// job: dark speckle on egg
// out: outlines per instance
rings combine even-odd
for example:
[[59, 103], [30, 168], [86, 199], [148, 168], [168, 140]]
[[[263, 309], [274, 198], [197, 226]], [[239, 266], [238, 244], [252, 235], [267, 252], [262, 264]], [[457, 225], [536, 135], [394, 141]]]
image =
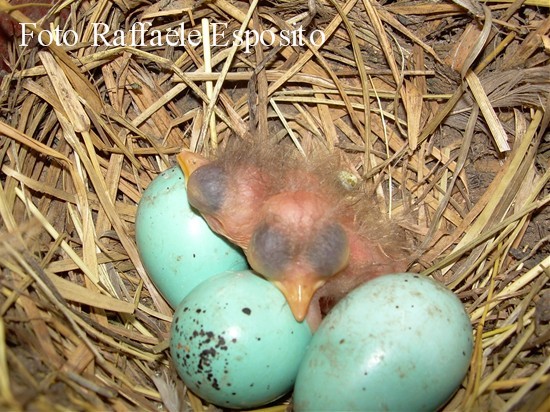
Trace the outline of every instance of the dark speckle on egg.
[[204, 349], [199, 355], [198, 371], [199, 373], [208, 371], [207, 370], [207, 368], [209, 368], [211, 364], [211, 358], [215, 356], [217, 352], [214, 348], [207, 348], [209, 349]]
[[251, 313], [251, 309], [247, 307], [246, 307], [242, 309], [242, 312], [247, 315], [250, 315]]
[[226, 344], [225, 338], [222, 336], [218, 336], [218, 341], [215, 346], [215, 347], [225, 351], [229, 349], [228, 348]]

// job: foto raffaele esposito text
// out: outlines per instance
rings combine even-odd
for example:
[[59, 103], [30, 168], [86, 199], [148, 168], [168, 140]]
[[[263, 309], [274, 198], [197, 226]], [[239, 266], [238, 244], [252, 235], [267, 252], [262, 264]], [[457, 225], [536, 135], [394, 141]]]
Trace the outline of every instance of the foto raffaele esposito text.
[[[148, 22], [136, 22], [127, 30], [119, 29], [112, 31], [106, 23], [97, 23], [92, 23], [91, 42], [93, 46], [108, 46], [117, 47], [121, 46], [138, 47], [184, 46], [189, 45], [194, 47], [199, 46], [202, 41], [201, 31], [196, 29], [186, 30], [184, 21], [175, 27], [162, 31], [155, 29], [148, 31], [152, 24]], [[211, 23], [211, 46], [227, 47], [237, 42], [237, 46], [242, 46], [245, 53], [250, 53], [252, 48], [259, 43], [266, 47], [279, 46], [305, 46], [306, 40], [316, 47], [324, 43], [325, 37], [323, 30], [314, 30], [306, 34], [302, 27], [291, 30], [281, 30], [277, 32], [266, 30], [259, 32], [255, 30], [244, 30], [242, 37], [237, 30], [232, 32], [233, 43], [225, 35], [224, 31], [229, 23]], [[37, 27], [36, 23], [20, 23], [22, 31], [20, 46], [28, 46], [30, 41], [36, 37], [39, 44], [43, 46], [54, 44], [60, 46], [74, 46], [80, 41], [77, 31], [71, 29], [63, 30], [58, 27], [50, 30], [41, 30], [36, 34]]]

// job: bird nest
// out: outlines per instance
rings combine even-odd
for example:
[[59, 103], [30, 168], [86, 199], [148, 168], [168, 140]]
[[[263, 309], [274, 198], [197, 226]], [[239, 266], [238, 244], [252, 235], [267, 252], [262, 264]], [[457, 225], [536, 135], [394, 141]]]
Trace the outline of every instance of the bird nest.
[[[294, 1], [163, 0], [153, 4], [143, 1], [68, 1], [22, 9], [0, 0], [0, 15], [14, 23], [15, 38], [4, 38], [0, 123], [0, 406], [5, 409], [88, 410], [214, 410], [182, 385], [170, 365], [167, 341], [173, 312], [151, 282], [140, 261], [134, 238], [135, 209], [145, 188], [162, 171], [175, 164], [174, 155], [184, 148], [203, 153], [220, 151], [229, 139], [267, 135], [305, 154], [320, 150], [340, 153], [350, 172], [374, 185], [382, 210], [401, 217], [400, 223], [416, 240], [412, 270], [435, 278], [459, 295], [471, 319], [476, 346], [467, 377], [444, 409], [548, 410], [550, 385], [549, 192], [549, 31], [548, 4], [545, 0], [468, 2]], [[291, 402], [290, 396], [272, 405], [270, 410], [286, 410]], [[38, 8], [43, 16], [35, 26], [28, 16]]]

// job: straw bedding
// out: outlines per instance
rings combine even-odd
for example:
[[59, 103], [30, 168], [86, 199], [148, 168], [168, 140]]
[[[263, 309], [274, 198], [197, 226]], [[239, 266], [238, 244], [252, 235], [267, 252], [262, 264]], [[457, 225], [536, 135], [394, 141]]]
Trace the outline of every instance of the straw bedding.
[[[230, 139], [250, 133], [272, 137], [304, 153], [319, 150], [340, 152], [351, 173], [375, 185], [381, 205], [392, 216], [406, 216], [402, 224], [416, 241], [414, 270], [443, 282], [462, 299], [472, 322], [475, 339], [474, 357], [462, 386], [444, 408], [448, 410], [548, 410], [550, 386], [549, 192], [549, 80], [550, 20], [546, 1], [429, 2], [313, 1], [208, 1], [164, 0], [153, 4], [142, 1], [67, 1], [43, 8], [43, 16], [25, 48], [20, 37], [4, 40], [4, 68], [0, 92], [0, 408], [12, 410], [195, 410], [213, 409], [184, 388], [174, 375], [166, 348], [172, 311], [152, 284], [139, 259], [134, 240], [134, 218], [141, 193], [158, 173], [174, 164], [174, 155], [184, 148], [212, 154]], [[40, 45], [40, 28], [75, 32], [64, 44]], [[25, 10], [0, 0], [0, 13], [16, 24], [31, 23]], [[135, 22], [151, 23], [144, 44], [131, 44], [130, 29]], [[184, 27], [186, 45], [167, 45], [165, 37], [154, 38]], [[303, 44], [280, 44], [283, 34], [302, 27]], [[236, 38], [266, 31], [263, 46], [243, 42], [239, 48]], [[271, 407], [284, 411], [292, 400], [288, 396]], [[106, 28], [103, 38], [94, 38], [94, 28]], [[203, 42], [205, 32], [217, 41]], [[50, 39], [42, 32], [42, 44]]]

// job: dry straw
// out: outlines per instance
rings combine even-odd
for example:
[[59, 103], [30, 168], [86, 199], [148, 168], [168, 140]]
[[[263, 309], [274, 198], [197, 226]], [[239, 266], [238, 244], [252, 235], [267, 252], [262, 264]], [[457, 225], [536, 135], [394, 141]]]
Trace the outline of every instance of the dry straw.
[[[86, 410], [205, 410], [206, 404], [183, 387], [170, 366], [166, 347], [172, 311], [152, 284], [139, 259], [134, 238], [134, 219], [140, 196], [152, 179], [174, 163], [174, 155], [184, 147], [201, 152], [214, 152], [229, 139], [253, 133], [276, 138], [306, 155], [313, 150], [339, 151], [352, 172], [377, 185], [377, 194], [389, 214], [404, 216], [403, 223], [417, 241], [418, 257], [411, 269], [435, 277], [458, 294], [471, 317], [475, 339], [474, 355], [466, 379], [444, 410], [550, 410], [549, 198], [549, 18], [547, 1], [376, 2], [365, 0], [277, 1], [169, 0], [151, 4], [144, 2], [69, 1], [56, 3], [33, 29], [34, 40], [22, 48], [20, 36], [10, 43], [0, 90], [0, 409]], [[129, 30], [135, 22], [150, 23], [148, 40], [155, 29], [161, 34], [184, 27], [217, 40], [218, 45], [189, 40], [184, 47], [166, 44], [130, 44]], [[75, 44], [41, 46], [36, 39], [51, 40], [43, 30], [59, 27], [75, 32]], [[16, 23], [32, 23], [21, 8], [0, 0], [0, 14]], [[234, 41], [252, 31], [267, 31], [264, 47]], [[281, 44], [283, 31], [303, 27], [303, 44]], [[94, 24], [104, 24], [107, 44], [94, 38]], [[291, 398], [285, 398], [266, 410], [285, 410]]]

